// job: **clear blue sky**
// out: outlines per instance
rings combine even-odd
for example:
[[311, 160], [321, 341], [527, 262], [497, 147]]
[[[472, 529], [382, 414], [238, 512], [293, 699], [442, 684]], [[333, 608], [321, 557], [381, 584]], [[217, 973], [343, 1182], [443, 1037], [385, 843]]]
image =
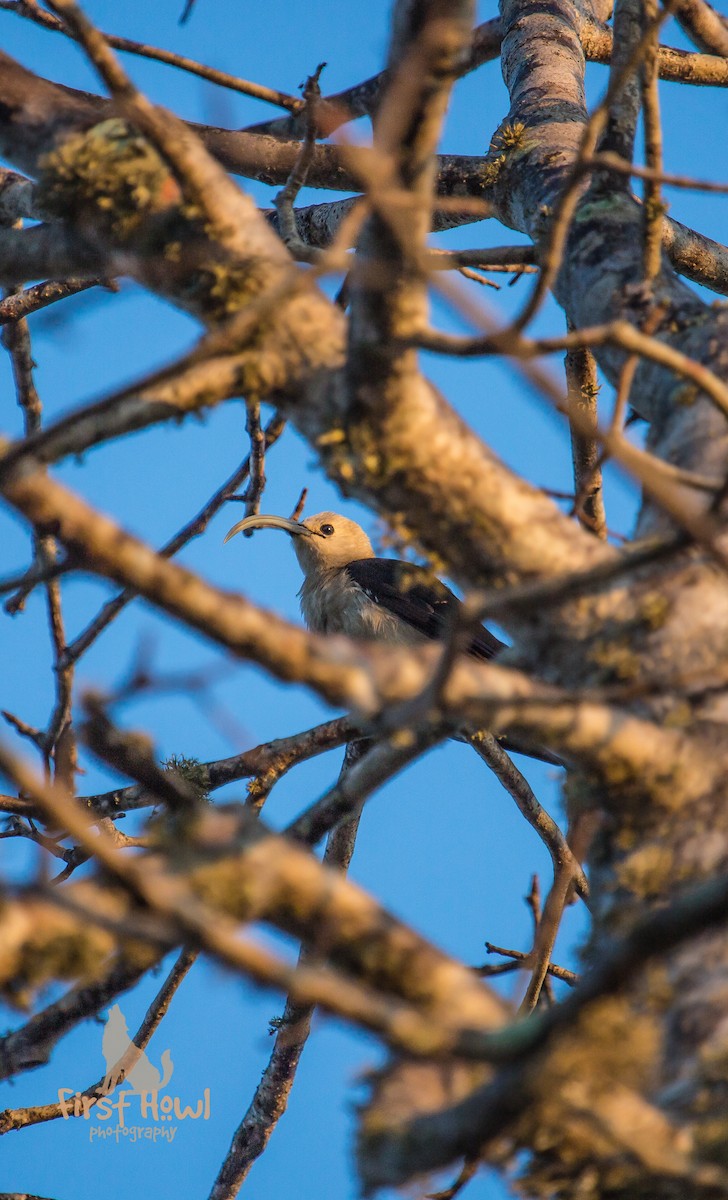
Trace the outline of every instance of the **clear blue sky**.
[[[548, 887], [548, 858], [503, 791], [467, 748], [450, 742], [382, 791], [367, 807], [351, 874], [400, 916], [467, 962], [482, 962], [484, 939], [528, 949], [531, 924], [522, 899], [534, 870]], [[182, 985], [148, 1052], [154, 1064], [168, 1047], [174, 1062], [173, 1094], [190, 1103], [210, 1088], [211, 1119], [181, 1123], [173, 1145], [90, 1143], [88, 1122], [55, 1122], [8, 1136], [0, 1147], [0, 1190], [30, 1192], [70, 1200], [116, 1200], [153, 1190], [158, 1200], [206, 1195], [235, 1128], [252, 1095], [272, 1045], [266, 1022], [282, 1010], [282, 998], [200, 963]], [[290, 93], [325, 58], [324, 90], [335, 91], [377, 71], [386, 53], [389, 3], [279, 0], [243, 5], [233, 0], [198, 0], [188, 26], [177, 26], [183, 0], [94, 1], [87, 10], [103, 29], [167, 47]], [[199, 423], [161, 428], [93, 452], [83, 464], [65, 464], [58, 475], [153, 544], [161, 544], [202, 504], [246, 452], [243, 407], [230, 403]], [[343, 1200], [358, 1193], [351, 1163], [355, 1101], [362, 1098], [361, 1072], [383, 1061], [380, 1045], [334, 1021], [318, 1017], [286, 1115], [242, 1192], [253, 1198], [284, 1195], [300, 1200]], [[93, 294], [68, 301], [31, 321], [45, 420], [166, 362], [191, 345], [198, 331], [190, 319], [125, 282], [120, 297]], [[214, 686], [214, 711], [181, 695], [156, 696], [129, 706], [121, 713], [125, 724], [151, 732], [161, 757], [176, 753], [210, 760], [306, 727], [332, 714], [303, 689], [284, 688], [253, 667], [236, 666]], [[562, 427], [507, 365], [433, 361], [426, 367], [447, 396], [509, 463], [538, 484], [569, 490], [570, 455]], [[180, 558], [212, 580], [297, 621], [298, 568], [284, 537], [260, 535], [222, 547], [222, 537], [241, 510], [230, 507]], [[142, 641], [151, 641], [158, 671], [213, 667], [222, 660], [211, 646], [136, 602], [96, 644], [78, 668], [82, 686], [110, 687], [124, 675]], [[33, 595], [22, 617], [0, 616], [1, 706], [42, 727], [53, 698], [43, 600]], [[716, 143], [715, 130], [725, 126], [727, 94], [662, 85], [667, 170], [727, 177], [725, 143]], [[162, 67], [125, 56], [123, 62], [150, 95], [188, 118], [235, 127], [262, 119], [274, 110]], [[85, 1087], [102, 1072], [101, 1027], [89, 1021], [63, 1042], [51, 1065], [0, 1088], [0, 1108], [50, 1102], [60, 1087]], [[376, 533], [373, 517], [341, 499], [317, 470], [312, 451], [291, 432], [270, 455], [266, 511], [289, 513], [302, 486], [310, 487], [307, 511], [342, 509]], [[508, 105], [497, 62], [459, 85], [443, 149], [474, 154], [483, 152]], [[73, 86], [97, 90], [96, 80], [73, 45], [2, 12], [2, 47], [39, 72]], [[275, 789], [265, 814], [277, 828], [318, 796], [337, 775], [341, 751], [299, 768]], [[720, 199], [669, 192], [673, 215], [721, 240]], [[64, 585], [68, 633], [73, 638], [109, 593], [107, 586], [85, 580]], [[3, 576], [28, 562], [28, 535], [14, 517], [0, 511]], [[607, 514], [614, 530], [630, 532], [635, 494], [609, 474]], [[492, 245], [521, 239], [485, 222], [441, 239], [442, 245]], [[556, 815], [561, 811], [557, 772], [529, 762], [525, 771], [541, 799]], [[134, 1031], [163, 977], [160, 973], [120, 1001]], [[582, 913], [572, 908], [566, 915], [557, 957], [570, 963], [585, 926]], [[7, 363], [2, 360], [2, 434], [20, 430]], [[498, 1180], [483, 1174], [467, 1190], [468, 1200], [497, 1200], [506, 1194]], [[525, 292], [522, 283], [486, 297], [505, 318]], [[33, 859], [26, 847], [2, 843], [13, 875], [21, 877]], [[82, 791], [111, 787], [116, 779], [87, 761]], [[540, 329], [561, 332], [562, 318], [553, 306], [540, 318]], [[597, 97], [607, 78], [603, 67], [589, 68], [590, 93]], [[269, 205], [272, 190], [251, 184], [255, 197]], [[16, 1026], [19, 1016], [3, 1009], [3, 1027]], [[233, 798], [245, 794], [240, 784], [227, 790]]]

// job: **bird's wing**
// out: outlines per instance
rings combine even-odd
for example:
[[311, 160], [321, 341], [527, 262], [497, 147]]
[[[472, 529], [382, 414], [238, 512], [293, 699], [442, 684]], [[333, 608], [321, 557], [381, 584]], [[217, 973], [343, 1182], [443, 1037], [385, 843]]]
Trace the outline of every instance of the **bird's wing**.
[[[373, 558], [350, 561], [346, 568], [351, 579], [373, 601], [406, 622], [426, 637], [437, 640], [445, 637], [461, 606], [461, 602], [448, 587], [438, 580], [433, 580], [431, 573], [425, 568], [399, 560]], [[470, 654], [481, 659], [490, 659], [505, 647], [504, 643], [482, 625], [475, 634], [467, 649]]]

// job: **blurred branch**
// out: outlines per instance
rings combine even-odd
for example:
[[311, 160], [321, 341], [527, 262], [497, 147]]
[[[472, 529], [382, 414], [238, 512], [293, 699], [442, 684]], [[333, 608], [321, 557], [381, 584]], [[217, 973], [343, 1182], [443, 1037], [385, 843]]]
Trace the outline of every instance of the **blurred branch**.
[[[234, 1135], [230, 1148], [220, 1168], [210, 1194], [210, 1200], [233, 1200], [257, 1158], [263, 1153], [278, 1122], [285, 1112], [300, 1058], [310, 1033], [314, 1007], [299, 1005], [288, 995], [277, 1030], [272, 1054], [250, 1104]], [[324, 863], [345, 875], [352, 858], [361, 812], [355, 814], [329, 834], [323, 858]], [[349, 742], [340, 773], [340, 782], [366, 749], [364, 742]], [[316, 957], [303, 945], [299, 958], [299, 964]]]
[[144, 975], [148, 969], [146, 964], [126, 960], [121, 956], [115, 960], [102, 978], [92, 983], [79, 984], [35, 1015], [23, 1026], [5, 1035], [0, 1041], [0, 1080], [47, 1063], [56, 1044], [82, 1021], [97, 1014], [99, 1010], [122, 993], [133, 987]]
[[728, 57], [728, 21], [725, 16], [716, 11], [706, 0], [679, 0], [675, 15], [682, 29], [699, 49], [713, 55], [718, 55], [724, 58]]
[[[18, 758], [0, 744], [0, 768], [28, 793], [53, 822], [65, 828], [127, 893], [192, 943], [259, 980], [286, 987], [299, 1003], [319, 1003], [421, 1054], [451, 1047], [462, 1022], [488, 1027], [503, 1020], [504, 1005], [473, 978], [472, 973], [392, 917], [365, 893], [319, 862], [310, 852], [268, 832], [252, 814], [199, 808], [196, 835], [204, 849], [198, 862], [189, 861], [185, 876], [167, 871], [155, 857], [129, 858], [119, 853], [103, 829], [92, 835], [87, 815], [62, 789], [39, 780]], [[264, 920], [292, 932], [334, 963], [341, 957], [349, 977], [321, 967], [289, 967], [261, 947], [239, 938], [238, 920]], [[234, 886], [215, 895], [226, 911], [207, 903], [208, 890], [221, 870]], [[54, 893], [55, 903], [73, 907], [73, 897], [62, 891]], [[326, 902], [326, 929], [320, 925], [321, 905]], [[0, 1118], [0, 1132], [9, 1128]], [[374, 991], [364, 981], [375, 980]], [[136, 769], [132, 758], [127, 769]]]
[[[82, 1102], [76, 1114], [74, 1102], [58, 1102], [13, 1110], [9, 1109], [0, 1114], [0, 1134], [34, 1125], [63, 1117], [80, 1116], [97, 1103], [99, 1099], [109, 1094], [108, 1074], [81, 1092]], [[197, 958], [196, 951], [183, 950], [180, 954], [161, 988], [147, 1011], [137, 1032], [132, 1039], [132, 1049], [143, 1051], [166, 1014], [174, 994]], [[123, 1071], [113, 1083], [112, 1091], [123, 1079]], [[100, 991], [102, 998], [100, 1003], [104, 1003], [104, 993]]]

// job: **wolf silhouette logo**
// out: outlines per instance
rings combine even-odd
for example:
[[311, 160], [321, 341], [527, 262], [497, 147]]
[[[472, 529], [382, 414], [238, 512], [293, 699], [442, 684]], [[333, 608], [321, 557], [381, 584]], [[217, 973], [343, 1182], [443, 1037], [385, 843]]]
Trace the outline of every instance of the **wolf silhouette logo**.
[[104, 1095], [111, 1093], [122, 1080], [131, 1085], [131, 1090], [138, 1094], [156, 1093], [170, 1082], [174, 1068], [169, 1049], [161, 1054], [161, 1071], [150, 1061], [144, 1050], [138, 1048], [130, 1039], [126, 1020], [119, 1005], [115, 1004], [109, 1010], [102, 1041], [102, 1051], [106, 1064], [106, 1072], [102, 1090]]

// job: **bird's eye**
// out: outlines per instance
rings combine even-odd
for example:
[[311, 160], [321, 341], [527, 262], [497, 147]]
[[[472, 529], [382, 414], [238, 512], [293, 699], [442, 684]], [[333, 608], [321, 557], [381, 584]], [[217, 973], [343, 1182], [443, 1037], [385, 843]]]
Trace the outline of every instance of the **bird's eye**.
[[327, 523], [321, 525], [320, 530], [320, 534], [326, 537], [333, 535], [335, 531], [333, 525]]

